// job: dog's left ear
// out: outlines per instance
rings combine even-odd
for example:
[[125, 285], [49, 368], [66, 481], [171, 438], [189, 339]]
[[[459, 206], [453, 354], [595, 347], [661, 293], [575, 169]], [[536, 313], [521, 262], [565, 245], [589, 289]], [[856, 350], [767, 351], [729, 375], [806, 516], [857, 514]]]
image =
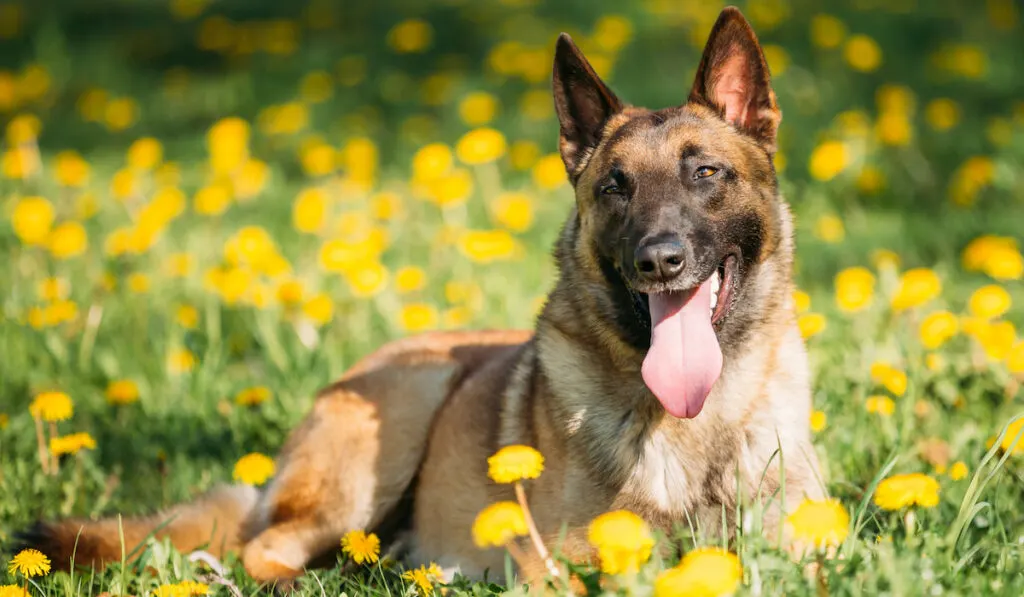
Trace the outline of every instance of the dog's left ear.
[[734, 7], [727, 7], [722, 11], [709, 36], [688, 101], [711, 107], [742, 131], [756, 139], [767, 152], [774, 153], [776, 146], [776, 135], [781, 116], [771, 84], [769, 69], [756, 35], [740, 11]]

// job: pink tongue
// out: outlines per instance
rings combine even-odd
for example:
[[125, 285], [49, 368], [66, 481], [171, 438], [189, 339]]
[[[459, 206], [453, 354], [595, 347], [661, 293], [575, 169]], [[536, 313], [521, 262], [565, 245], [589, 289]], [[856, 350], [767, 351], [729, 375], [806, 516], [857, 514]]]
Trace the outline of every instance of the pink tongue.
[[659, 400], [667, 412], [677, 418], [693, 418], [699, 414], [708, 395], [721, 372], [723, 361], [722, 353], [712, 326], [710, 308], [711, 290], [710, 278], [695, 291], [648, 294], [652, 326], [651, 344], [642, 366], [642, 376], [646, 385]]

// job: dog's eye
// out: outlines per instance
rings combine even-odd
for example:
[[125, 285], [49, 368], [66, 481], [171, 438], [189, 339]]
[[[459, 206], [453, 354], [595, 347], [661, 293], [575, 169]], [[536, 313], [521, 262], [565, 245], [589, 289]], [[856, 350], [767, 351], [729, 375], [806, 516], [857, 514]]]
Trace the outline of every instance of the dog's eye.
[[693, 176], [694, 180], [705, 178], [707, 178], [713, 175], [718, 172], [718, 169], [710, 166], [702, 166], [697, 168]]
[[601, 194], [606, 195], [610, 195], [621, 194], [621, 189], [615, 182], [610, 182], [601, 188]]
[[608, 181], [600, 188], [601, 195], [625, 195], [627, 187], [626, 176], [619, 168], [616, 167], [610, 172]]

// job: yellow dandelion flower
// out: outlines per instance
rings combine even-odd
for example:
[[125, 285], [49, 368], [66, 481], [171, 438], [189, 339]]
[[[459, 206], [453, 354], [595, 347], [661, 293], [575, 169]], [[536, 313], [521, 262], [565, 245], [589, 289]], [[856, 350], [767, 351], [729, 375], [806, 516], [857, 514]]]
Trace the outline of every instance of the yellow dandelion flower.
[[812, 177], [819, 181], [827, 181], [831, 180], [841, 173], [847, 166], [849, 162], [849, 155], [845, 144], [838, 141], [826, 141], [813, 149], [809, 162], [808, 170]]
[[925, 119], [930, 127], [938, 131], [946, 131], [956, 126], [959, 122], [961, 118], [961, 111], [959, 105], [954, 100], [947, 98], [939, 98], [929, 102], [925, 108]]
[[66, 420], [72, 417], [74, 410], [72, 400], [66, 393], [55, 391], [50, 391], [37, 394], [28, 408], [33, 417], [41, 418], [46, 421], [54, 422]]
[[59, 260], [68, 259], [82, 254], [88, 246], [88, 238], [84, 227], [79, 222], [66, 222], [54, 228], [48, 239], [48, 248], [52, 256]]
[[938, 311], [930, 314], [923, 319], [919, 327], [919, 335], [924, 347], [930, 350], [934, 350], [940, 347], [947, 341], [958, 333], [959, 329], [959, 321], [955, 314], [948, 311]]
[[635, 574], [650, 557], [655, 541], [646, 522], [634, 513], [624, 510], [618, 510], [603, 514], [595, 518], [588, 527], [588, 541], [597, 548], [602, 571], [607, 574]]
[[322, 326], [328, 323], [333, 319], [334, 307], [333, 302], [327, 294], [323, 293], [319, 293], [303, 303], [302, 310], [305, 315], [317, 325]]
[[419, 53], [424, 51], [431, 45], [433, 38], [433, 27], [425, 21], [420, 19], [407, 19], [395, 25], [387, 34], [388, 43], [396, 53]]
[[157, 587], [152, 593], [152, 597], [194, 597], [208, 595], [210, 591], [209, 585], [190, 580], [172, 584], [164, 584]]
[[168, 372], [175, 375], [189, 372], [193, 370], [196, 364], [196, 358], [189, 350], [183, 348], [172, 351], [167, 358], [167, 366]]
[[24, 588], [20, 586], [12, 584], [5, 585], [0, 585], [0, 597], [31, 597], [30, 593]]
[[438, 565], [433, 563], [428, 566], [424, 566], [403, 572], [402, 578], [407, 581], [413, 583], [421, 597], [427, 597], [433, 594], [435, 583], [440, 582], [443, 576], [443, 572]]
[[808, 312], [811, 306], [811, 298], [807, 292], [800, 290], [794, 290], [792, 294], [793, 304], [794, 302], [794, 308], [797, 314]]
[[106, 398], [109, 403], [114, 404], [128, 404], [136, 402], [139, 398], [139, 389], [136, 383], [131, 380], [126, 379], [109, 382], [106, 391]]
[[865, 405], [867, 412], [887, 417], [892, 415], [895, 410], [895, 402], [887, 396], [879, 395], [868, 396], [866, 400]]
[[423, 303], [414, 303], [403, 306], [399, 314], [399, 321], [403, 330], [412, 333], [419, 332], [435, 328], [437, 327], [439, 318], [437, 309], [431, 305]]
[[322, 229], [326, 221], [329, 203], [327, 195], [321, 188], [309, 188], [300, 192], [293, 205], [292, 222], [295, 229], [301, 232], [315, 234]]
[[264, 484], [275, 472], [275, 462], [269, 457], [260, 453], [250, 453], [237, 461], [234, 467], [233, 474], [233, 479], [249, 485], [258, 486]]
[[827, 414], [819, 410], [815, 410], [811, 413], [810, 420], [810, 426], [812, 431], [817, 433], [823, 430], [827, 424]]
[[541, 453], [531, 447], [523, 445], [511, 445], [502, 448], [488, 459], [488, 476], [497, 483], [511, 483], [520, 481], [524, 479], [537, 479], [544, 470], [544, 458]]
[[138, 272], [129, 275], [126, 281], [126, 285], [131, 292], [137, 294], [144, 294], [148, 293], [151, 287], [151, 281], [149, 276], [143, 273]]
[[991, 284], [982, 287], [973, 292], [968, 303], [968, 309], [973, 316], [988, 320], [996, 318], [1004, 314], [1010, 309], [1012, 302], [1010, 295], [1002, 286]]
[[159, 140], [151, 137], [145, 137], [137, 140], [132, 143], [127, 152], [127, 161], [129, 168], [139, 171], [148, 171], [153, 169], [161, 163], [163, 156], [163, 147]]
[[941, 281], [938, 276], [933, 270], [926, 268], [916, 268], [904, 272], [900, 278], [899, 285], [895, 294], [891, 300], [891, 305], [894, 310], [901, 311], [922, 305], [937, 297], [941, 293], [942, 287]]
[[844, 57], [847, 63], [855, 70], [862, 72], [871, 72], [877, 69], [880, 65], [882, 61], [882, 53], [881, 49], [875, 40], [865, 35], [854, 35], [849, 37], [844, 48]]
[[504, 501], [492, 504], [483, 509], [477, 516], [472, 527], [473, 541], [479, 548], [494, 547], [502, 547], [516, 537], [528, 535], [528, 528], [524, 513], [518, 502]]
[[312, 177], [319, 177], [328, 175], [335, 171], [337, 154], [334, 148], [329, 144], [322, 142], [308, 143], [300, 150], [300, 162], [305, 173]]
[[454, 163], [452, 151], [447, 145], [440, 143], [433, 143], [421, 147], [415, 154], [412, 161], [412, 179], [415, 184], [422, 184], [436, 180], [446, 175], [452, 168]]
[[847, 511], [838, 500], [832, 499], [817, 501], [806, 499], [787, 517], [787, 522], [793, 530], [796, 539], [810, 543], [819, 548], [842, 543], [847, 536], [849, 531], [850, 519]]
[[816, 335], [825, 330], [827, 326], [827, 321], [824, 315], [817, 313], [804, 313], [798, 317], [798, 324], [802, 337], [806, 339]]
[[95, 450], [96, 446], [95, 440], [89, 433], [81, 432], [58, 437], [50, 438], [49, 447], [51, 453], [57, 456], [68, 454], [75, 454], [83, 449]]
[[396, 271], [395, 276], [395, 282], [396, 290], [401, 294], [405, 294], [423, 289], [426, 286], [427, 278], [425, 271], [421, 268], [413, 266], [405, 266]]
[[177, 307], [175, 314], [175, 319], [179, 325], [187, 329], [197, 329], [199, 318], [199, 312], [194, 306], [188, 305], [181, 305]]
[[390, 273], [386, 267], [375, 259], [361, 262], [343, 272], [350, 291], [356, 298], [370, 298], [379, 294], [384, 291], [390, 281]]
[[831, 15], [825, 14], [820, 14], [813, 16], [810, 22], [810, 35], [812, 44], [819, 48], [828, 49], [837, 48], [842, 42], [846, 35], [846, 28], [844, 23], [839, 19]]
[[470, 93], [461, 100], [458, 107], [460, 117], [465, 124], [472, 126], [480, 126], [486, 124], [494, 119], [499, 107], [499, 102], [495, 96], [486, 92], [479, 91]]
[[530, 196], [524, 193], [503, 193], [497, 197], [492, 205], [492, 213], [496, 223], [514, 232], [523, 233], [530, 228], [534, 219], [533, 202]]
[[350, 557], [357, 564], [373, 564], [377, 562], [379, 558], [380, 548], [380, 541], [377, 535], [373, 533], [367, 533], [361, 530], [353, 530], [345, 534], [341, 540], [341, 546], [344, 553]]
[[24, 197], [17, 202], [11, 215], [11, 223], [15, 233], [25, 245], [41, 245], [49, 238], [50, 230], [54, 220], [54, 210], [52, 204], [42, 197]]
[[88, 181], [90, 173], [90, 166], [77, 152], [71, 151], [64, 151], [57, 154], [54, 165], [55, 177], [60, 184], [67, 187], [80, 188], [86, 185]]
[[914, 505], [929, 508], [937, 506], [939, 502], [939, 484], [933, 477], [918, 473], [897, 475], [885, 479], [878, 485], [874, 497], [875, 504], [886, 510], [897, 510]]
[[65, 279], [53, 277], [42, 280], [37, 286], [37, 293], [42, 300], [49, 301], [55, 301], [67, 298], [70, 291], [70, 285]]
[[522, 253], [522, 248], [519, 242], [505, 230], [497, 229], [493, 230], [466, 230], [458, 236], [458, 247], [461, 253], [473, 261], [479, 263], [487, 263], [495, 261], [511, 259]]
[[841, 242], [845, 237], [845, 227], [841, 218], [832, 214], [826, 214], [819, 217], [816, 221], [814, 227], [814, 233], [815, 237], [829, 244], [835, 244]]
[[1021, 439], [1014, 444], [1017, 435], [1021, 433], [1024, 428], [1024, 418], [1021, 418], [1008, 425], [1005, 435], [999, 447], [1005, 452], [1013, 449], [1013, 454], [1024, 454], [1024, 434]]
[[[538, 145], [531, 141], [520, 140], [512, 143], [509, 149], [509, 157], [511, 165], [515, 170], [522, 171], [529, 170], [536, 163], [540, 156], [540, 149]], [[548, 97], [544, 98], [550, 103]], [[546, 90], [544, 95], [547, 96]], [[562, 163], [559, 163], [560, 168]]]
[[234, 399], [235, 403], [241, 406], [254, 406], [263, 403], [271, 397], [271, 392], [268, 387], [260, 386], [255, 386], [241, 390], [236, 394]]
[[49, 558], [39, 551], [34, 549], [26, 549], [21, 551], [12, 558], [8, 565], [8, 573], [12, 575], [19, 574], [29, 578], [46, 575], [50, 572], [51, 567]]
[[1024, 373], [1024, 340], [1020, 340], [1011, 346], [1005, 358], [1007, 367], [1010, 373], [1017, 374]]
[[870, 306], [873, 298], [876, 280], [874, 274], [865, 267], [851, 267], [840, 272], [835, 278], [835, 298], [837, 306], [844, 312], [853, 313], [863, 310]]
[[232, 189], [228, 184], [218, 183], [214, 183], [201, 188], [198, 190], [193, 198], [193, 207], [196, 213], [201, 215], [212, 216], [223, 214], [229, 208], [232, 198]]
[[684, 556], [679, 565], [663, 572], [656, 578], [654, 586], [654, 597], [723, 597], [734, 593], [742, 580], [742, 568], [737, 555], [717, 547], [704, 547], [690, 551]]
[[906, 373], [884, 362], [874, 362], [870, 368], [870, 372], [872, 380], [880, 384], [897, 396], [902, 396], [906, 391], [908, 382]]
[[969, 470], [966, 464], [962, 461], [957, 461], [949, 468], [949, 475], [952, 480], [957, 481], [967, 477]]
[[559, 154], [552, 153], [539, 158], [532, 167], [532, 178], [535, 184], [541, 189], [551, 191], [559, 188], [568, 182], [568, 179], [564, 164]]

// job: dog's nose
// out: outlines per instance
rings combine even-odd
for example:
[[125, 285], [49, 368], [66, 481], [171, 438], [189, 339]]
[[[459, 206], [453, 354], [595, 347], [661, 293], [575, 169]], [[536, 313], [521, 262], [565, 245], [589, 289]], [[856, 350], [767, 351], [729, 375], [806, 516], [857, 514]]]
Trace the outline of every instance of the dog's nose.
[[685, 262], [685, 256], [684, 247], [679, 242], [670, 242], [656, 241], [642, 244], [635, 252], [635, 266], [640, 277], [651, 282], [667, 282], [679, 275], [683, 270]]

